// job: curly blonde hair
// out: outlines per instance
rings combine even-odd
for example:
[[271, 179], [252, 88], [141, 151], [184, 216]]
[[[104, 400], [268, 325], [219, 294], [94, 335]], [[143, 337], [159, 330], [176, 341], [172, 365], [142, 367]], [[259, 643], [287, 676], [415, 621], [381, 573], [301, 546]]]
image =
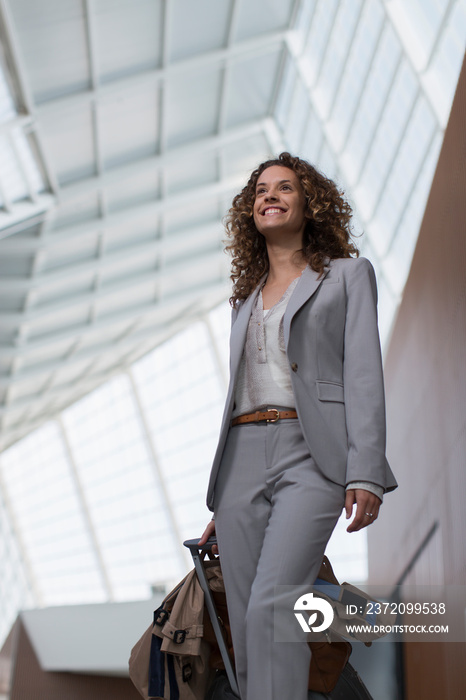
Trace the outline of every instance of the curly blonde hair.
[[237, 301], [246, 299], [256, 287], [260, 279], [269, 270], [269, 264], [265, 240], [264, 236], [258, 232], [254, 222], [253, 209], [256, 193], [256, 184], [261, 173], [268, 168], [276, 165], [288, 168], [296, 174], [301, 184], [306, 200], [305, 217], [306, 221], [301, 252], [304, 258], [311, 268], [322, 275], [327, 259], [344, 258], [360, 255], [352, 240], [350, 224], [352, 209], [334, 182], [320, 173], [309, 162], [284, 152], [276, 158], [262, 163], [252, 173], [247, 184], [239, 194], [234, 197], [231, 208], [225, 218], [225, 227], [230, 240], [225, 248], [232, 256], [232, 271], [233, 291], [230, 302], [233, 307]]

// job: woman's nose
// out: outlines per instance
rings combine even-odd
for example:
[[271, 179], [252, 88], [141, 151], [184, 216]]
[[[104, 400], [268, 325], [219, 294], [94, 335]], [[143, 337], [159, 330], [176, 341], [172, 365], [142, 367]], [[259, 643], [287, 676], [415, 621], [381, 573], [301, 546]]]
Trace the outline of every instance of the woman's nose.
[[275, 200], [277, 197], [275, 192], [273, 191], [268, 191], [266, 195], [266, 200]]

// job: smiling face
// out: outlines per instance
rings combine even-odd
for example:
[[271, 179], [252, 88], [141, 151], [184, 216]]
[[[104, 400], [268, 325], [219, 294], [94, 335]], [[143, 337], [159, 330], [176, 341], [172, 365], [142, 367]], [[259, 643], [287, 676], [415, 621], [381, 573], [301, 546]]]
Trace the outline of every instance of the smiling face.
[[285, 233], [289, 236], [299, 239], [298, 246], [300, 246], [305, 225], [305, 197], [300, 182], [295, 172], [286, 167], [275, 165], [264, 170], [258, 178], [253, 211], [255, 224], [258, 231], [268, 238], [272, 235]]

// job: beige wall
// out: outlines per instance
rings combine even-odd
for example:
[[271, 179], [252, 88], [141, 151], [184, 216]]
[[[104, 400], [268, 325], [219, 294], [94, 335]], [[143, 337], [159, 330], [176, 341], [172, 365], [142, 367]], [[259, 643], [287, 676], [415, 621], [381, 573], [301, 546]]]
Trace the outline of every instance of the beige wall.
[[141, 700], [141, 697], [133, 685], [129, 678], [110, 677], [62, 672], [46, 672], [42, 670], [36, 656], [23, 624], [18, 620], [16, 624], [14, 646], [14, 656], [10, 681], [11, 685], [10, 700]]
[[[466, 70], [464, 64], [407, 283], [385, 362], [388, 434], [387, 454], [400, 486], [394, 494], [387, 495], [381, 516], [369, 533], [369, 562], [370, 580], [375, 583], [395, 583], [434, 524], [439, 525], [405, 580], [412, 584], [466, 584]], [[466, 645], [449, 643], [439, 644], [405, 644], [406, 684], [408, 700], [455, 700], [466, 697]], [[460, 609], [455, 612], [465, 622], [465, 609]]]

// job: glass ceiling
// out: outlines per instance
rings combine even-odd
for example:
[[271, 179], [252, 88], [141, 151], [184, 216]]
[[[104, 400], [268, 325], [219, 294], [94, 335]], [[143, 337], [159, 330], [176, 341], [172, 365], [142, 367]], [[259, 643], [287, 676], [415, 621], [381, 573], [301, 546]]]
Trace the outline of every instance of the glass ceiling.
[[[14, 397], [13, 375], [20, 370], [24, 387], [39, 387], [43, 424], [0, 454], [0, 645], [21, 607], [146, 598], [154, 585], [172, 585], [191, 564], [180, 542], [200, 534], [208, 517], [204, 502], [208, 472], [215, 445], [227, 379], [228, 306], [218, 303], [218, 289], [213, 303], [196, 307], [194, 296], [213, 270], [226, 281], [226, 263], [219, 263], [220, 219], [233, 192], [253, 164], [284, 148], [304, 156], [343, 186], [353, 204], [360, 251], [372, 260], [378, 276], [381, 335], [385, 348], [409, 269], [464, 54], [466, 31], [466, 0], [310, 0], [270, 3], [265, 27], [262, 2], [247, 0], [205, 4], [216, 14], [215, 33], [187, 31], [187, 0], [166, 3], [171, 13], [163, 14], [162, 3], [96, 1], [87, 54], [69, 2], [59, 19], [77, 46], [73, 62], [44, 71], [27, 40], [34, 20], [34, 5], [24, 0], [12, 7], [26, 68], [47, 134], [38, 131], [35, 153], [49, 154], [29, 176], [0, 171], [0, 191], [13, 201], [35, 190], [60, 188], [60, 202], [40, 236], [44, 244], [10, 235], [10, 248], [1, 249], [0, 278], [4, 291], [0, 311], [0, 396]], [[365, 533], [346, 538], [342, 521], [327, 549], [338, 576], [354, 582], [366, 578]], [[154, 270], [162, 270], [154, 298], [164, 302], [158, 324], [141, 316], [149, 301], [140, 290], [136, 315], [131, 316], [125, 279], [129, 269], [146, 284], [152, 299]], [[5, 129], [0, 130], [0, 148], [15, 148], [15, 158], [1, 160], [7, 169], [27, 160], [21, 135], [13, 147], [14, 129], [23, 129], [6, 96]], [[48, 351], [46, 341], [55, 331], [47, 305], [52, 301], [64, 328], [57, 336], [60, 356]], [[78, 401], [59, 403], [59, 356], [66, 387], [85, 387]], [[19, 392], [20, 423], [33, 413], [32, 396]], [[13, 354], [32, 336], [38, 359]], [[185, 284], [189, 313], [170, 299]], [[41, 18], [44, 37], [51, 30], [52, 4]], [[110, 320], [126, 314], [127, 325], [110, 334]], [[164, 28], [156, 42], [142, 15]], [[91, 99], [80, 65], [91, 66]], [[27, 267], [35, 286], [23, 291], [23, 270]], [[113, 85], [126, 71], [124, 99]], [[136, 240], [141, 246], [134, 263], [127, 252]], [[26, 325], [14, 330], [20, 311], [27, 312]], [[160, 77], [165, 81], [158, 92], [145, 89]], [[87, 335], [74, 339], [71, 332], [82, 323]], [[199, 74], [186, 79], [183, 61]], [[91, 333], [97, 337], [96, 354], [91, 356]], [[134, 328], [137, 352], [127, 343]], [[65, 125], [74, 135], [74, 141], [65, 141]], [[85, 112], [94, 97], [93, 118]], [[0, 79], [0, 98], [9, 93]], [[106, 365], [104, 349], [114, 348]], [[147, 223], [157, 219], [155, 235]], [[188, 265], [199, 259], [197, 273]], [[157, 143], [147, 144], [157, 131]]]

